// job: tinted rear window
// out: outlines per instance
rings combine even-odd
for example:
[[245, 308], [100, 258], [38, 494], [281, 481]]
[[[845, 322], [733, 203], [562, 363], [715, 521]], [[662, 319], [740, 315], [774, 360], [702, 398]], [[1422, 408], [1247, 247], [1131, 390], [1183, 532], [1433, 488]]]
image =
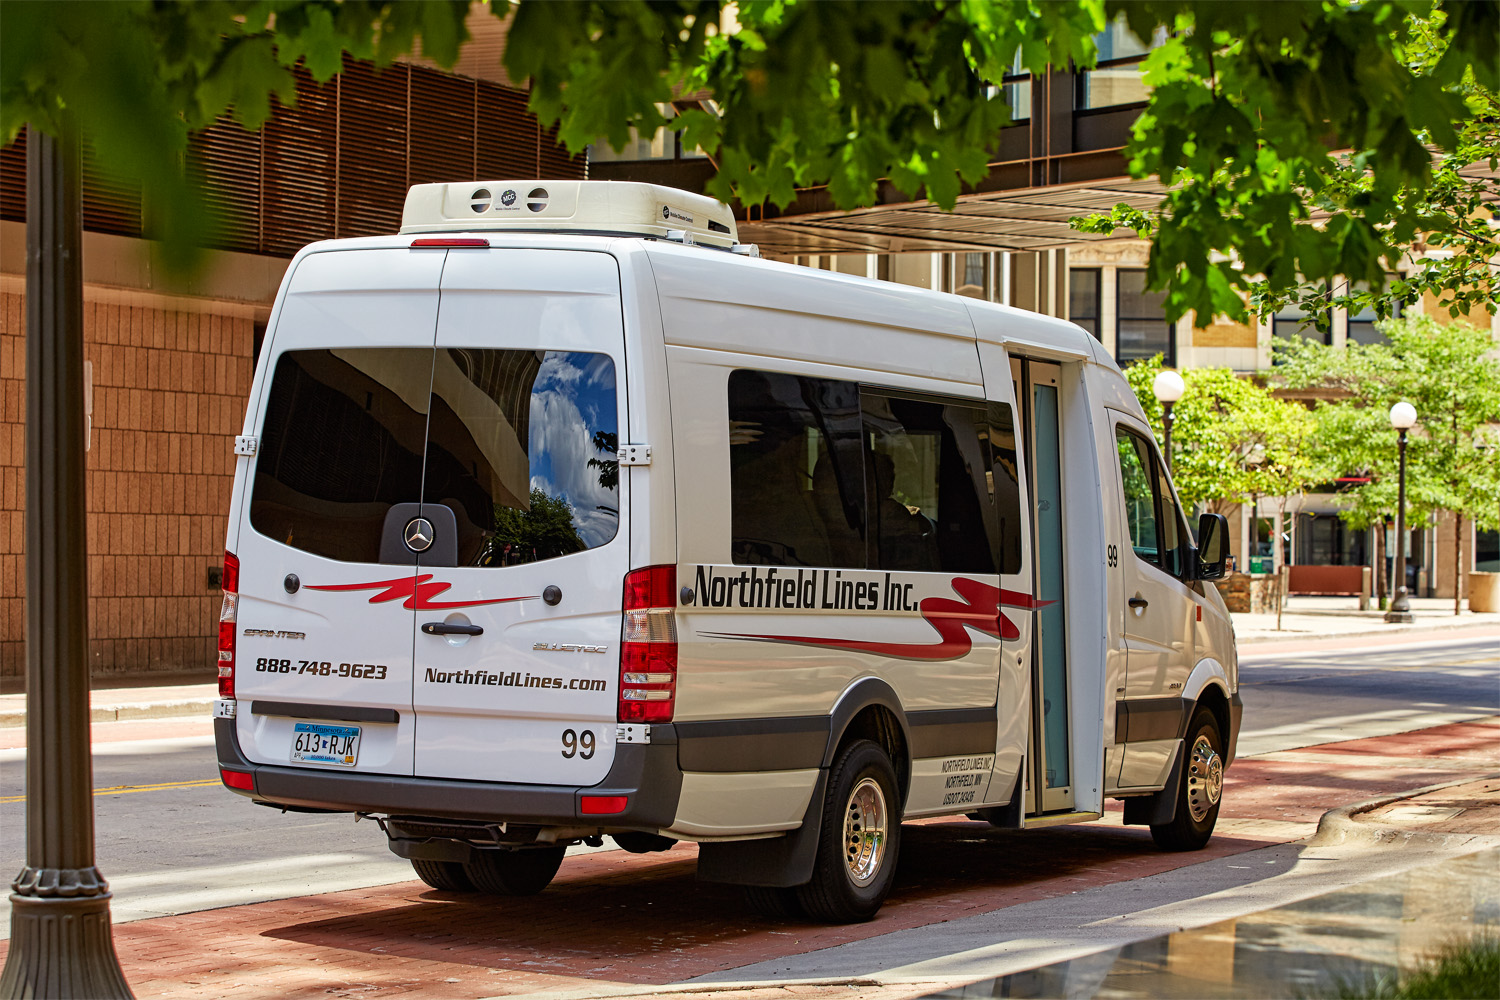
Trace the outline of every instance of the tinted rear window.
[[250, 520], [257, 532], [304, 551], [344, 561], [379, 562], [390, 507], [400, 503], [443, 504], [455, 514], [458, 565], [502, 566], [556, 557], [606, 544], [618, 533], [619, 509], [615, 369], [608, 355], [574, 352], [413, 348], [288, 351], [278, 359], [268, 398], [250, 507]]
[[603, 545], [616, 536], [619, 520], [615, 363], [605, 354], [574, 352], [440, 348], [435, 362], [424, 503], [443, 503], [455, 512], [458, 529], [458, 565], [503, 566], [552, 558]]
[[261, 533], [298, 549], [339, 560], [378, 562], [384, 518], [393, 503], [416, 501], [421, 479], [433, 351], [429, 348], [359, 348], [286, 352], [278, 358], [267, 403], [250, 508], [251, 524]]

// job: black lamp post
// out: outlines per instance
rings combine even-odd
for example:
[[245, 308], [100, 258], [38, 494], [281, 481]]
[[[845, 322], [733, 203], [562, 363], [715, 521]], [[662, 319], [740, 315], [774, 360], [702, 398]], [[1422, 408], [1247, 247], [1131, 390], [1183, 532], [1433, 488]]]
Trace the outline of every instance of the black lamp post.
[[1164, 460], [1169, 472], [1172, 468], [1172, 456], [1171, 435], [1173, 423], [1173, 405], [1182, 398], [1185, 391], [1185, 382], [1177, 372], [1170, 370], [1163, 370], [1156, 377], [1153, 383], [1153, 393], [1163, 407], [1163, 421], [1164, 435], [1163, 444]]
[[81, 249], [82, 233], [80, 146], [77, 133], [67, 126], [59, 139], [32, 129], [27, 136], [26, 421], [26, 675], [27, 681], [26, 864], [12, 883], [11, 944], [0, 980], [0, 998], [56, 997], [125, 998], [132, 996], [112, 946], [109, 887], [95, 866], [90, 733], [85, 499]]
[[1399, 466], [1398, 487], [1398, 503], [1396, 522], [1395, 596], [1384, 619], [1387, 623], [1410, 623], [1415, 620], [1410, 610], [1406, 583], [1405, 551], [1406, 547], [1405, 529], [1406, 461], [1406, 451], [1409, 429], [1415, 424], [1417, 415], [1414, 406], [1403, 401], [1393, 405], [1390, 411], [1390, 422], [1398, 431]]

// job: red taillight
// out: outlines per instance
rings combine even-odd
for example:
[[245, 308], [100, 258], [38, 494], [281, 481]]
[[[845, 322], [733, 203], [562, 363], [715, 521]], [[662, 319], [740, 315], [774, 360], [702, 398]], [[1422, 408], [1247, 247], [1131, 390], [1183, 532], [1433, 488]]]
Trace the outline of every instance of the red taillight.
[[628, 796], [581, 796], [580, 801], [580, 813], [586, 815], [612, 815], [622, 813], [628, 808]]
[[490, 245], [488, 239], [484, 238], [460, 237], [430, 237], [414, 239], [410, 245], [413, 248], [463, 248], [486, 247]]
[[235, 666], [239, 561], [235, 554], [225, 551], [222, 581], [223, 597], [219, 622], [218, 647], [218, 681], [220, 698], [235, 698], [234, 670]]
[[624, 614], [621, 651], [618, 720], [624, 722], [668, 722], [673, 718], [678, 651], [675, 624], [675, 566], [667, 565], [634, 570], [625, 577], [623, 602]]
[[228, 787], [254, 792], [254, 784], [253, 773], [234, 771], [220, 768], [222, 783]]

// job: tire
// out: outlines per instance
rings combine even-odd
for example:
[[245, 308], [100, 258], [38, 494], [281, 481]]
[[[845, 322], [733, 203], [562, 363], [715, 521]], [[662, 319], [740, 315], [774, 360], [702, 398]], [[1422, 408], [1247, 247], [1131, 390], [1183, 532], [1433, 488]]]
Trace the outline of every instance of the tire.
[[1216, 718], [1208, 708], [1199, 706], [1193, 714], [1186, 739], [1174, 819], [1170, 823], [1151, 825], [1152, 838], [1160, 848], [1173, 851], [1187, 851], [1202, 849], [1211, 837], [1221, 805], [1223, 770], [1223, 741]]
[[563, 859], [566, 848], [561, 846], [548, 848], [532, 848], [516, 850], [485, 850], [475, 852], [473, 860], [463, 866], [466, 875], [478, 891], [494, 895], [513, 896], [528, 896], [541, 892], [553, 879]]
[[869, 920], [879, 910], [893, 883], [900, 840], [900, 801], [895, 771], [886, 752], [874, 742], [861, 740], [849, 744], [841, 753], [830, 774], [812, 880], [796, 889], [796, 898], [809, 918], [828, 923], [851, 923]]
[[450, 861], [412, 859], [411, 863], [415, 872], [421, 880], [434, 889], [451, 892], [474, 892], [474, 887], [461, 863]]
[[804, 916], [804, 911], [797, 898], [797, 889], [793, 887], [782, 888], [778, 887], [744, 886], [744, 897], [748, 908], [757, 915], [775, 919], [792, 919]]

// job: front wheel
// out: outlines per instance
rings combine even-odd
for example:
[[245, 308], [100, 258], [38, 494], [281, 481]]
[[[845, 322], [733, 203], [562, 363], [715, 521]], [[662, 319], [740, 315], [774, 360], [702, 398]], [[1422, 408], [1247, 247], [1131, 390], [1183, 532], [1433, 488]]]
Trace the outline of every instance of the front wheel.
[[873, 741], [861, 740], [851, 743], [840, 756], [830, 774], [812, 880], [796, 890], [797, 901], [810, 918], [829, 923], [849, 923], [869, 920], [879, 910], [893, 883], [900, 838], [900, 804], [896, 774], [887, 753]]
[[1216, 718], [1209, 709], [1200, 705], [1195, 711], [1189, 726], [1175, 815], [1172, 822], [1150, 826], [1152, 837], [1160, 848], [1176, 851], [1198, 850], [1206, 845], [1213, 831], [1219, 811], [1223, 784], [1223, 743]]
[[473, 859], [464, 866], [465, 873], [476, 889], [484, 893], [509, 896], [528, 896], [541, 892], [554, 877], [563, 859], [566, 848], [560, 846], [549, 848], [533, 848], [514, 850], [483, 850], [474, 852]]

